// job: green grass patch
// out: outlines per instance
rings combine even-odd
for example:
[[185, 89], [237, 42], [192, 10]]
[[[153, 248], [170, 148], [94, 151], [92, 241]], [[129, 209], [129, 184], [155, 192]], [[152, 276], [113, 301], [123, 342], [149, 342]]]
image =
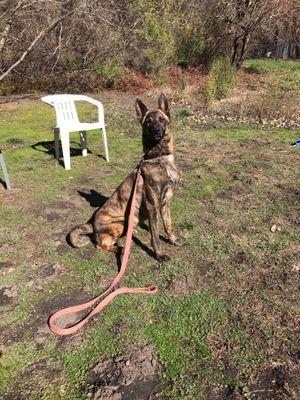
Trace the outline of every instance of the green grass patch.
[[[227, 324], [226, 312], [224, 306], [218, 301], [210, 295], [206, 293], [200, 293], [196, 295], [187, 296], [182, 299], [172, 299], [162, 296], [158, 298], [155, 303], [156, 307], [156, 321], [148, 326], [146, 331], [149, 339], [154, 343], [161, 362], [163, 366], [163, 374], [164, 380], [169, 383], [163, 390], [163, 394], [169, 398], [176, 399], [190, 399], [195, 398], [199, 399], [204, 388], [205, 382], [215, 378], [213, 367], [213, 353], [208, 344], [208, 337], [214, 332]], [[193, 384], [189, 378], [192, 374], [195, 380]], [[198, 387], [201, 380], [203, 386]]]
[[193, 114], [190, 111], [185, 108], [181, 108], [183, 109], [179, 109], [176, 113], [176, 116], [181, 118], [185, 118], [190, 116]]
[[266, 82], [269, 87], [274, 87], [280, 90], [288, 91], [295, 90], [300, 90], [300, 63], [297, 61], [271, 60], [246, 60], [244, 64], [246, 71], [253, 73], [260, 74], [266, 77]]
[[26, 370], [30, 365], [48, 357], [52, 354], [53, 348], [51, 345], [47, 346], [40, 350], [37, 350], [35, 343], [31, 340], [27, 340], [11, 345], [2, 356], [0, 366], [0, 393], [4, 393], [6, 389], [13, 385], [18, 373], [26, 373]]
[[300, 64], [298, 61], [280, 60], [272, 60], [252, 59], [248, 59], [250, 60], [245, 60], [244, 65], [247, 71], [260, 74], [265, 74], [280, 71], [285, 71], [289, 72], [294, 71], [300, 71]]

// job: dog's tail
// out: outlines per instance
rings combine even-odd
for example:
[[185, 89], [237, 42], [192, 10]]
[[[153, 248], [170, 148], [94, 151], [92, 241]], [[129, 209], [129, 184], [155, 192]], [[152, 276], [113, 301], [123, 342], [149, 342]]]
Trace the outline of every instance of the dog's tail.
[[87, 223], [75, 227], [72, 229], [69, 235], [69, 239], [72, 246], [76, 248], [85, 246], [86, 245], [90, 243], [91, 243], [93, 233], [94, 233], [93, 225], [89, 223]]

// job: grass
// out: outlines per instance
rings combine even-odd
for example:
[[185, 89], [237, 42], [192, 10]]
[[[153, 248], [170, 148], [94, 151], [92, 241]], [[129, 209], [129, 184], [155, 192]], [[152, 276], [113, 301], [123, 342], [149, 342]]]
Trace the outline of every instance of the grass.
[[[202, 391], [205, 386], [214, 376], [214, 356], [212, 351], [207, 342], [207, 338], [222, 327], [226, 326], [226, 311], [224, 305], [209, 294], [200, 292], [199, 294], [186, 296], [181, 299], [175, 299], [164, 297], [158, 297], [156, 304], [156, 319], [147, 329], [147, 335], [154, 344], [160, 356], [161, 362], [167, 367], [163, 373], [163, 377], [170, 380], [168, 387], [164, 389], [164, 394], [167, 398], [178, 399], [183, 399], [194, 398], [196, 391], [201, 392], [199, 387], [200, 381], [202, 384]], [[194, 376], [194, 381], [192, 385], [189, 379], [190, 376]]]
[[247, 71], [253, 73], [260, 74], [266, 77], [266, 82], [269, 86], [277, 88], [278, 90], [289, 91], [296, 91], [300, 90], [300, 64], [298, 61], [270, 60], [246, 60], [244, 64]]
[[[98, 132], [88, 132], [88, 145], [91, 152], [87, 158], [72, 156], [72, 171], [65, 171], [52, 156], [54, 115], [51, 109], [39, 102], [27, 101], [0, 113], [0, 140], [14, 190], [10, 194], [0, 187], [0, 271], [1, 277], [0, 300], [4, 302], [0, 327], [1, 339], [0, 392], [4, 399], [17, 398], [52, 400], [74, 400], [86, 398], [89, 388], [87, 373], [97, 361], [123, 354], [148, 344], [152, 345], [161, 365], [158, 374], [157, 399], [199, 399], [214, 398], [223, 391], [236, 392], [245, 399], [253, 398], [255, 390], [271, 391], [279, 398], [297, 398], [297, 389], [290, 367], [297, 354], [297, 340], [291, 333], [296, 325], [296, 271], [299, 230], [297, 224], [299, 190], [292, 165], [296, 165], [299, 153], [287, 146], [298, 137], [296, 132], [247, 126], [221, 127], [200, 132], [188, 126], [184, 132], [179, 129], [188, 111], [180, 108], [172, 122], [175, 139], [176, 161], [183, 173], [182, 179], [172, 202], [172, 215], [175, 228], [184, 245], [174, 248], [163, 242], [163, 246], [173, 258], [170, 262], [160, 265], [135, 242], [123, 285], [140, 286], [150, 283], [159, 285], [158, 296], [126, 296], [116, 298], [105, 311], [88, 324], [77, 342], [75, 337], [57, 338], [47, 330], [46, 321], [51, 312], [95, 295], [116, 274], [115, 259], [111, 254], [96, 251], [91, 247], [73, 251], [64, 240], [70, 228], [89, 219], [100, 196], [109, 196], [116, 186], [137, 163], [141, 152], [140, 128], [118, 97], [106, 103], [107, 134], [112, 162], [106, 165]], [[272, 370], [274, 363], [284, 367], [285, 390], [263, 381], [264, 374]], [[135, 236], [146, 246], [150, 246], [149, 233], [139, 228]], [[81, 107], [81, 118], [94, 119], [94, 109]], [[79, 135], [73, 134], [72, 148], [79, 150]], [[276, 222], [282, 230], [271, 234], [270, 226]], [[4, 293], [16, 286], [15, 297], [7, 297]]]
[[298, 61], [275, 60], [252, 59], [250, 59], [245, 61], [244, 65], [246, 69], [250, 72], [252, 72], [260, 74], [266, 74], [272, 72], [281, 71], [285, 71], [289, 72], [294, 71], [300, 72], [300, 65]]

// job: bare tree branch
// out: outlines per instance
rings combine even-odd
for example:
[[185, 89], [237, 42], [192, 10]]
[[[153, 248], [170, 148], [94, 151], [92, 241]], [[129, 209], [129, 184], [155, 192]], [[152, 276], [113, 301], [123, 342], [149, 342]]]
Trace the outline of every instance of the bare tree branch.
[[67, 18], [75, 12], [75, 10], [72, 10], [72, 11], [56, 20], [49, 26], [40, 32], [32, 42], [28, 48], [24, 51], [20, 58], [3, 73], [0, 77], [0, 81], [1, 81], [13, 70], [23, 61], [30, 52], [36, 45], [39, 42], [50, 32], [63, 20]]

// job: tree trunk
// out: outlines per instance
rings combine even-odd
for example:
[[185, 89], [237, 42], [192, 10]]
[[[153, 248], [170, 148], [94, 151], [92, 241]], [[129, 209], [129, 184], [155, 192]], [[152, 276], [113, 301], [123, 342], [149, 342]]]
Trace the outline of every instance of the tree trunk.
[[4, 46], [10, 30], [11, 26], [11, 22], [9, 21], [6, 25], [2, 33], [2, 36], [0, 42], [0, 69], [2, 72], [3, 64], [3, 52]]

